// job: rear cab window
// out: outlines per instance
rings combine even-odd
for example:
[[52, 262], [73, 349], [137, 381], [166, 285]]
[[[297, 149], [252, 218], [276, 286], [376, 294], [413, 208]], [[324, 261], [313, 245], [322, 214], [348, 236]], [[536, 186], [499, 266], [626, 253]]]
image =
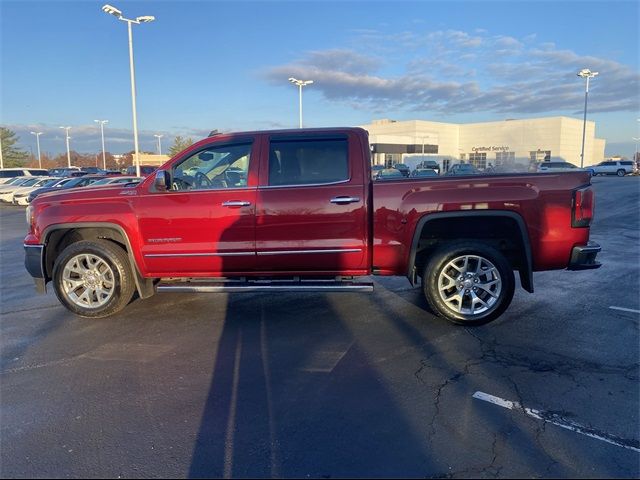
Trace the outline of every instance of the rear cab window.
[[349, 166], [349, 147], [347, 135], [330, 137], [302, 138], [272, 138], [269, 145], [268, 168], [268, 186], [274, 186], [319, 185], [346, 182], [350, 181]]

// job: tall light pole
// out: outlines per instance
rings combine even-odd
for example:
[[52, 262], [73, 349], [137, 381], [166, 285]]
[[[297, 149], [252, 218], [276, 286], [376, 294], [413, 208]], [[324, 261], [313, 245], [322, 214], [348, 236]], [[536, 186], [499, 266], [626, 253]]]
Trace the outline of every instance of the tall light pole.
[[302, 103], [302, 88], [308, 85], [313, 84], [313, 80], [309, 80], [305, 81], [296, 79], [293, 76], [288, 79], [292, 84], [299, 86], [299, 128], [303, 128]]
[[39, 168], [42, 168], [41, 158], [41, 154], [39, 140], [39, 136], [44, 132], [35, 132], [31, 131], [30, 133], [36, 136], [37, 145], [38, 159], [39, 164]]
[[[4, 168], [3, 161], [2, 146], [2, 142], [1, 133], [0, 134], [0, 169], [2, 169]], [[1, 129], [0, 131], [1, 132]]]
[[71, 127], [67, 126], [69, 127], [60, 126], [59, 128], [64, 129], [66, 134], [66, 147], [67, 151], [68, 167], [71, 167], [70, 148], [69, 139], [70, 141], [69, 131]]
[[93, 121], [100, 124], [101, 133], [102, 145], [103, 168], [103, 170], [106, 170], [106, 159], [105, 148], [104, 129], [104, 125], [109, 122], [107, 121], [109, 120], [95, 120]]
[[582, 140], [581, 159], [581, 168], [585, 167], [584, 166], [584, 152], [586, 129], [587, 105], [589, 86], [589, 80], [595, 77], [600, 73], [596, 72], [593, 72], [589, 69], [583, 69], [576, 75], [586, 79], [585, 88], [585, 104], [584, 109], [583, 132]]
[[132, 99], [133, 126], [134, 132], [134, 143], [136, 174], [139, 178], [140, 172], [138, 138], [137, 123], [136, 100], [135, 75], [134, 67], [133, 52], [132, 29], [132, 24], [138, 24], [151, 22], [155, 20], [155, 16], [140, 16], [133, 19], [128, 19], [123, 16], [121, 11], [111, 5], [105, 4], [102, 8], [103, 11], [114, 16], [119, 20], [126, 22], [128, 26], [129, 52], [130, 62], [131, 91]]
[[161, 138], [165, 135], [161, 134], [154, 134], [154, 137], [156, 137], [158, 142], [158, 154], [161, 155], [162, 155], [161, 146]]

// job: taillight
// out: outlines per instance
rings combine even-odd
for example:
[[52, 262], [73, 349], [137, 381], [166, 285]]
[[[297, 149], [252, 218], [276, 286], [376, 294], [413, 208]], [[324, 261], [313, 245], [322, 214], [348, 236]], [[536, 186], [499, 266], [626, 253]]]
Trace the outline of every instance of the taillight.
[[595, 201], [594, 191], [589, 185], [588, 187], [581, 188], [574, 191], [572, 211], [572, 227], [588, 227], [592, 221]]

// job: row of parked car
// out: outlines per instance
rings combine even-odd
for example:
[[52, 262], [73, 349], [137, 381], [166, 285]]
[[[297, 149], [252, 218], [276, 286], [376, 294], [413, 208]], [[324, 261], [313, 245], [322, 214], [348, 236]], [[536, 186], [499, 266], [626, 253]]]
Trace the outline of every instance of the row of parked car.
[[104, 170], [97, 167], [64, 167], [51, 169], [21, 168], [12, 168], [0, 169], [0, 201], [21, 205], [28, 205], [34, 198], [43, 193], [73, 188], [94, 187], [123, 184], [128, 186], [137, 184], [146, 176], [154, 172], [157, 166], [141, 165], [141, 177], [136, 177], [136, 167], [128, 167], [125, 173], [115, 170]]
[[[637, 165], [632, 161], [619, 160], [619, 161], [608, 160], [595, 165], [582, 168], [568, 162], [556, 161], [542, 162], [530, 168], [521, 164], [491, 166], [481, 171], [473, 165], [468, 163], [455, 163], [442, 175], [446, 176], [475, 175], [485, 174], [489, 175], [505, 173], [551, 173], [571, 171], [588, 171], [592, 176], [603, 175], [612, 175], [623, 176], [639, 173]], [[392, 168], [387, 168], [382, 165], [372, 165], [372, 177], [376, 180], [388, 180], [417, 177], [436, 177], [441, 175], [440, 165], [434, 160], [420, 162], [413, 171], [405, 164], [394, 164]]]
[[0, 185], [0, 200], [4, 202], [25, 206], [30, 204], [37, 196], [43, 193], [81, 187], [96, 187], [108, 185], [134, 185], [143, 180], [143, 177], [116, 175], [82, 175], [84, 176], [66, 177], [38, 176], [22, 176], [9, 178]]

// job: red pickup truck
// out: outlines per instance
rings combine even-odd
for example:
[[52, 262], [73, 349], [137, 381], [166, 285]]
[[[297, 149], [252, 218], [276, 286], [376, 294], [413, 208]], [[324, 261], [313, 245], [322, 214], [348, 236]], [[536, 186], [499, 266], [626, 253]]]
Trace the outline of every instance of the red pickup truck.
[[412, 285], [420, 285], [433, 312], [455, 323], [480, 324], [496, 318], [510, 305], [515, 285], [514, 271], [518, 271], [522, 288], [533, 293], [533, 271], [597, 268], [598, 245], [589, 242], [589, 226], [593, 215], [594, 197], [588, 173], [441, 176], [373, 181], [367, 131], [357, 128], [335, 128], [217, 134], [198, 142], [168, 161], [154, 174], [135, 187], [109, 186], [40, 195], [27, 210], [29, 232], [24, 241], [26, 266], [41, 293], [51, 280], [58, 299], [73, 313], [88, 317], [106, 317], [124, 308], [136, 290], [142, 299], [162, 291], [210, 292], [271, 291], [372, 291], [373, 284], [359, 277], [374, 275], [406, 276]]

